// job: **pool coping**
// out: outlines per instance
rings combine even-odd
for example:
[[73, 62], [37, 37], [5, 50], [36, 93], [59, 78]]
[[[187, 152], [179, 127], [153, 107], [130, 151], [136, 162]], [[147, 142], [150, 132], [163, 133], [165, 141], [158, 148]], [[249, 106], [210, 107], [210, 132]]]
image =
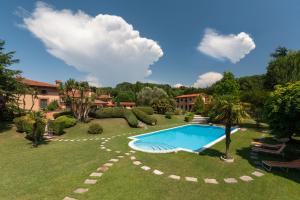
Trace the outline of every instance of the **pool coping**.
[[[189, 149], [183, 148], [177, 148], [170, 150], [165, 150], [155, 151], [147, 150], [139, 148], [134, 145], [134, 142], [140, 140], [135, 137], [153, 134], [159, 132], [167, 130], [171, 130], [176, 128], [188, 126], [192, 125], [201, 126], [209, 126], [220, 127], [224, 128], [224, 126], [216, 125], [197, 124], [193, 124], [189, 123], [189, 124], [182, 125], [165, 129], [163, 129], [151, 132], [128, 137], [128, 138], [132, 140], [128, 144], [129, 147], [135, 150], [148, 153], [170, 153], [174, 152], [183, 151], [191, 153], [199, 153], [210, 147], [224, 139], [225, 139], [226, 135], [224, 135], [209, 143], [199, 149], [198, 149], [194, 151]], [[235, 128], [231, 131], [231, 135], [241, 129], [239, 128]]]

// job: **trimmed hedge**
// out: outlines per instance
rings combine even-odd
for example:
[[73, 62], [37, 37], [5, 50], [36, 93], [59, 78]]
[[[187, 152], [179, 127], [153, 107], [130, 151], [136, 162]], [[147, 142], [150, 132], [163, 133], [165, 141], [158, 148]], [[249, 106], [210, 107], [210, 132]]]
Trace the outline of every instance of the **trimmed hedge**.
[[72, 112], [70, 111], [62, 111], [64, 112], [54, 113], [53, 115], [54, 119], [58, 118], [58, 117], [66, 115], [69, 116], [73, 116]]
[[135, 107], [149, 115], [153, 115], [154, 113], [154, 109], [152, 107], [142, 106], [137, 106], [139, 107]]
[[67, 128], [74, 126], [77, 122], [75, 118], [70, 116], [64, 115], [66, 116], [61, 116], [50, 122], [49, 126], [49, 130], [50, 130], [56, 135], [60, 135], [64, 133], [64, 129]]
[[149, 125], [155, 125], [157, 122], [156, 118], [152, 117], [153, 116], [148, 115], [144, 112], [138, 108], [133, 108], [132, 110], [133, 112], [139, 120]]
[[99, 110], [98, 110], [92, 115], [96, 118], [123, 118], [127, 121], [130, 126], [134, 127], [138, 127], [138, 120], [131, 110], [126, 109], [124, 108], [118, 107], [115, 107], [111, 108], [103, 108]]
[[101, 134], [103, 131], [103, 129], [101, 125], [96, 123], [94, 123], [90, 125], [88, 131], [89, 134]]
[[32, 132], [33, 128], [33, 125], [35, 121], [29, 116], [31, 115], [27, 115], [19, 117], [18, 117], [13, 120], [14, 123], [16, 127], [18, 132], [24, 132], [28, 133]]
[[173, 117], [171, 116], [175, 114], [171, 112], [166, 112], [165, 114], [165, 118], [170, 119]]

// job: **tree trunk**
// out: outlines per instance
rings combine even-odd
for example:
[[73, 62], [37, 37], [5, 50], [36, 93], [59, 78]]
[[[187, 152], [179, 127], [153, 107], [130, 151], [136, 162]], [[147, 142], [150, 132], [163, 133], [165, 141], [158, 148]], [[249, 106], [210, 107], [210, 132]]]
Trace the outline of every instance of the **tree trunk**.
[[231, 141], [231, 129], [232, 123], [231, 114], [231, 110], [228, 114], [228, 118], [226, 124], [225, 130], [226, 140], [226, 145], [225, 156], [227, 159], [231, 157], [229, 154], [229, 149]]

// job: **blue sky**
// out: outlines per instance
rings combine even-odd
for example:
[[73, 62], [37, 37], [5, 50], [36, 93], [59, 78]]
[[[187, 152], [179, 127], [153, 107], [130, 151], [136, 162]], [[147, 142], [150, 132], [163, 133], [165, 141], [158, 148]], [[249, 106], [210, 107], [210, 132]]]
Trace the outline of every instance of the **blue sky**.
[[[145, 1], [133, 0], [119, 1], [115, 0], [63, 1], [45, 1], [44, 7], [37, 11], [36, 1], [6, 0], [0, 2], [0, 38], [7, 42], [7, 49], [17, 51], [16, 55], [21, 61], [15, 68], [21, 69], [26, 77], [41, 81], [52, 82], [56, 79], [65, 80], [72, 77], [83, 81], [89, 77], [102, 85], [113, 85], [117, 82], [138, 80], [173, 84], [180, 83], [186, 85], [193, 85], [200, 76], [208, 72], [218, 72], [231, 71], [237, 76], [260, 74], [265, 72], [270, 53], [279, 45], [298, 50], [300, 46], [300, 26], [298, 26], [300, 17], [300, 2], [296, 0], [282, 1], [278, 0], [250, 1], [231, 0], [223, 1], [206, 0], [198, 1], [178, 1], [172, 0], [158, 1]], [[75, 41], [71, 44], [65, 44], [64, 35], [60, 35], [64, 27], [58, 27], [58, 32], [45, 26], [48, 22], [32, 15], [35, 11], [40, 14], [46, 7], [50, 16], [64, 9], [70, 10], [71, 23], [80, 18], [76, 13], [79, 9], [91, 19], [100, 14], [108, 14], [105, 23], [98, 21], [91, 30], [95, 36], [86, 38], [81, 41], [76, 40], [79, 36], [68, 28], [66, 33]], [[119, 36], [105, 36], [106, 32], [101, 32], [97, 35], [97, 26], [104, 25], [109, 27], [113, 23], [119, 27], [130, 25], [139, 32], [137, 43], [137, 52], [133, 53], [131, 47], [125, 40], [123, 46], [117, 48], [116, 52], [112, 52], [110, 44], [119, 41]], [[198, 49], [201, 41], [205, 44], [212, 45], [213, 51], [225, 51], [223, 57], [217, 58], [206, 52], [210, 50], [204, 47], [202, 52]], [[237, 47], [242, 49], [250, 52], [242, 53], [238, 52], [238, 61], [232, 61], [228, 55], [228, 51], [236, 51]], [[205, 33], [208, 39], [213, 34], [219, 39], [230, 39], [217, 44], [204, 41]], [[243, 32], [247, 35], [241, 39], [245, 39], [251, 44], [239, 46], [240, 40], [229, 40], [237, 37]], [[50, 36], [62, 40], [58, 46], [52, 42], [47, 43]], [[90, 52], [96, 52], [94, 57], [87, 61], [87, 54], [94, 54]], [[118, 21], [110, 16], [120, 16], [124, 21]], [[49, 26], [57, 26], [57, 22], [49, 22]], [[148, 43], [141, 42], [139, 38], [146, 38]], [[121, 38], [128, 37], [121, 34], [121, 30], [117, 30]], [[113, 42], [100, 43], [107, 38]], [[207, 76], [203, 78], [214, 80], [214, 77]], [[62, 24], [63, 20], [55, 20]], [[232, 43], [234, 47], [226, 47]], [[153, 72], [147, 76], [149, 70]], [[23, 19], [28, 19], [27, 24]], [[63, 13], [57, 17], [63, 17]], [[135, 34], [129, 30], [129, 34]], [[99, 44], [96, 48], [93, 44]], [[219, 49], [213, 49], [219, 45]], [[71, 49], [66, 50], [66, 48], [75, 47]], [[251, 42], [255, 43], [255, 48]]]

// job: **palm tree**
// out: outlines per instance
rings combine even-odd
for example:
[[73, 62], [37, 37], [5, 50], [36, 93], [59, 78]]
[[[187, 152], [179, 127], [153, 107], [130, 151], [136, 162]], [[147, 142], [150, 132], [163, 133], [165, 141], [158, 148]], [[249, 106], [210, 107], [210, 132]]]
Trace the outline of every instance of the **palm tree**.
[[219, 97], [215, 99], [215, 104], [214, 109], [217, 114], [215, 117], [216, 120], [219, 121], [223, 122], [225, 125], [226, 145], [225, 155], [224, 159], [228, 159], [232, 158], [229, 154], [229, 149], [231, 141], [230, 137], [232, 125], [237, 124], [238, 124], [246, 118], [248, 117], [248, 115], [245, 108], [245, 104], [239, 101], [239, 99], [235, 97], [228, 95], [225, 96]]

